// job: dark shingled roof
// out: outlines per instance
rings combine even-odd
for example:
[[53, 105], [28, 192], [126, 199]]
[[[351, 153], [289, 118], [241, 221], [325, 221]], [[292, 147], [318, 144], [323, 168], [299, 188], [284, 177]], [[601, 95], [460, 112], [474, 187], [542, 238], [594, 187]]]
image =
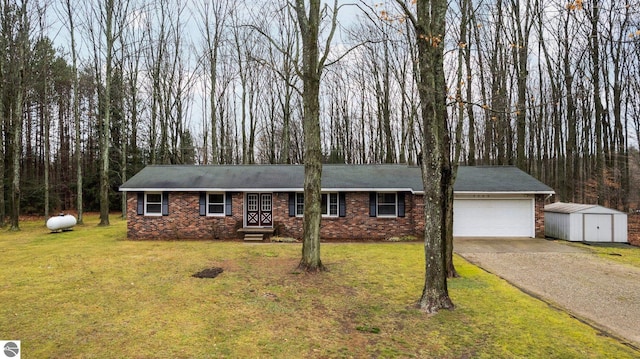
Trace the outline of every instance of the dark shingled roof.
[[516, 167], [510, 166], [459, 166], [457, 179], [454, 185], [455, 192], [525, 192], [546, 193], [550, 194], [554, 193], [553, 189]]
[[[164, 165], [162, 166], [147, 166], [120, 187], [121, 191], [177, 190], [186, 191], [217, 190], [240, 191], [249, 190], [302, 191], [304, 181], [304, 165], [213, 165], [209, 166], [187, 165]], [[322, 184], [323, 190], [339, 190], [362, 191], [381, 190], [423, 192], [420, 169], [414, 166], [398, 165], [323, 165]], [[456, 192], [506, 192], [553, 193], [552, 189], [515, 167], [460, 167], [454, 188]]]

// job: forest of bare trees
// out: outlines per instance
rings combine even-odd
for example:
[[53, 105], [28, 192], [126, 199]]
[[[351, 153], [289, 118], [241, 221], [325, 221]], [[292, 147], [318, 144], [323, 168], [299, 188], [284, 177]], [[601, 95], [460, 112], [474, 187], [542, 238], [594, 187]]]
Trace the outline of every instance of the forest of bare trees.
[[[46, 214], [71, 210], [90, 211], [124, 209], [118, 186], [147, 164], [298, 163], [304, 162], [302, 40], [296, 10], [285, 1], [187, 0], [104, 0], [72, 1], [0, 0], [0, 225], [18, 227], [18, 214]], [[602, 204], [627, 211], [637, 209], [638, 140], [640, 136], [640, 11], [640, 0], [451, 0], [448, 7], [445, 38], [429, 40], [444, 43], [448, 131], [451, 141], [450, 159], [463, 165], [517, 165], [555, 189], [559, 200]], [[416, 163], [424, 131], [418, 91], [416, 34], [397, 2], [339, 1], [338, 21], [332, 44], [327, 43], [328, 30], [321, 31], [318, 47], [321, 54], [331, 45], [321, 76], [319, 95], [322, 161], [334, 163]], [[322, 4], [323, 24], [330, 23], [336, 4]]]

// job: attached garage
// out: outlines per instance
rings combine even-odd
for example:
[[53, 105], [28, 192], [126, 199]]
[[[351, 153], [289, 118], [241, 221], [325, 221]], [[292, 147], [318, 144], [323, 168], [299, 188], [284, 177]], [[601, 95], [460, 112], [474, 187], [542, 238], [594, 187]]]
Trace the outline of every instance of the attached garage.
[[544, 210], [545, 222], [545, 236], [552, 238], [562, 239], [572, 241], [597, 242], [612, 242], [627, 243], [627, 215], [622, 212], [597, 205], [592, 205], [558, 202], [545, 206]]
[[535, 237], [544, 235], [543, 208], [545, 200], [555, 193], [552, 189], [516, 167], [508, 166], [475, 166], [471, 167], [459, 167], [458, 174], [454, 187], [454, 237]]
[[499, 197], [487, 198], [454, 198], [454, 236], [459, 237], [535, 237], [535, 202], [533, 196], [527, 197], [503, 198]]

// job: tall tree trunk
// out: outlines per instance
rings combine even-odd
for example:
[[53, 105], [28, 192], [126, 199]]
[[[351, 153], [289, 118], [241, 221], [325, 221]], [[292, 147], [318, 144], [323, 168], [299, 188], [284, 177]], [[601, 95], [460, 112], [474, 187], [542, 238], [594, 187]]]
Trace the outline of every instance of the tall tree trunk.
[[[43, 140], [44, 144], [44, 212], [45, 222], [49, 217], [49, 210], [50, 202], [49, 204], [50, 188], [50, 118], [48, 104], [48, 79], [46, 75], [44, 78], [44, 102], [41, 108], [44, 126]], [[49, 59], [44, 59], [46, 63]], [[62, 131], [62, 127], [58, 130]]]
[[472, 166], [476, 166], [476, 145], [475, 138], [476, 134], [475, 117], [472, 101], [473, 101], [472, 94], [473, 94], [472, 79], [471, 48], [472, 36], [472, 32], [467, 30], [467, 29], [472, 23], [475, 16], [470, 1], [472, 0], [464, 0], [462, 8], [463, 14], [461, 22], [461, 41], [465, 41], [465, 45], [463, 51], [466, 73], [466, 79], [465, 83], [466, 87], [466, 107], [468, 119], [468, 134], [467, 138], [468, 144], [468, 148], [467, 165]]
[[71, 43], [71, 47], [73, 80], [73, 112], [75, 136], [74, 144], [76, 176], [76, 196], [77, 224], [83, 224], [83, 178], [82, 169], [81, 130], [79, 104], [79, 84], [77, 64], [77, 51], [75, 39], [74, 17], [72, 11], [71, 0], [66, 0], [65, 4], [67, 13]]
[[103, 106], [103, 115], [101, 123], [101, 139], [100, 143], [101, 161], [99, 195], [100, 205], [100, 226], [109, 226], [109, 211], [110, 207], [109, 200], [110, 185], [109, 176], [110, 119], [111, 111], [112, 64], [113, 49], [114, 45], [113, 22], [113, 17], [115, 9], [114, 0], [105, 0], [105, 25], [106, 47], [106, 63]]
[[496, 18], [495, 23], [495, 32], [490, 55], [491, 95], [491, 112], [485, 119], [485, 156], [488, 160], [485, 165], [493, 164], [502, 165], [507, 164], [506, 145], [506, 140], [512, 141], [506, 138], [506, 124], [507, 105], [506, 80], [507, 74], [506, 67], [508, 62], [504, 52], [506, 51], [502, 40], [504, 36], [503, 0], [497, 0], [495, 14]]
[[384, 55], [383, 92], [383, 111], [382, 115], [383, 121], [384, 143], [385, 143], [384, 158], [385, 163], [395, 163], [395, 143], [393, 139], [391, 127], [390, 90], [390, 63], [388, 38], [387, 40], [383, 43]]
[[453, 309], [454, 306], [449, 296], [447, 286], [446, 251], [446, 240], [447, 236], [446, 221], [447, 202], [446, 192], [451, 182], [451, 160], [444, 157], [449, 155], [449, 136], [447, 130], [446, 85], [444, 70], [444, 51], [445, 17], [448, 5], [446, 0], [418, 0], [416, 4], [417, 12], [415, 17], [403, 0], [396, 0], [397, 4], [402, 7], [414, 26], [416, 33], [418, 56], [417, 60], [419, 73], [418, 90], [420, 96], [423, 121], [423, 132], [422, 149], [423, 159], [421, 168], [424, 190], [425, 240], [425, 282], [421, 298], [418, 303], [419, 308], [428, 313], [435, 313], [442, 309]]
[[600, 205], [605, 205], [606, 194], [605, 187], [605, 163], [603, 143], [603, 126], [605, 113], [603, 107], [601, 98], [600, 67], [600, 56], [598, 26], [600, 14], [600, 0], [592, 0], [591, 19], [591, 30], [589, 39], [590, 49], [590, 54], [592, 62], [592, 77], [595, 113], [595, 149], [596, 163], [595, 167], [597, 186], [597, 203]]
[[[210, 111], [209, 115], [211, 144], [211, 163], [216, 164], [220, 163], [222, 157], [218, 143], [218, 129], [223, 127], [218, 127], [218, 101], [217, 92], [218, 72], [217, 67], [219, 50], [222, 40], [222, 33], [227, 15], [227, 9], [228, 1], [219, 1], [211, 2], [208, 0], [203, 0], [200, 14], [202, 18], [203, 28], [202, 32], [206, 42], [205, 55], [208, 63], [209, 99], [209, 103]], [[209, 163], [207, 160], [209, 154], [204, 154], [205, 163]]]
[[528, 48], [531, 19], [531, 8], [529, 0], [525, 2], [526, 6], [525, 12], [523, 15], [520, 8], [521, 0], [512, 0], [512, 10], [514, 13], [514, 23], [516, 35], [516, 42], [513, 48], [514, 64], [517, 75], [517, 94], [516, 117], [516, 164], [519, 169], [526, 170], [526, 154], [525, 150], [526, 122], [527, 109], [526, 106], [527, 97], [528, 59]]
[[[22, 90], [24, 75], [24, 64], [20, 64], [18, 75], [19, 80], [12, 110], [13, 133], [12, 131], [12, 169], [11, 198], [12, 202], [11, 223], [10, 230], [16, 231], [20, 230], [19, 224], [21, 189], [20, 184], [20, 174], [21, 168], [20, 163], [21, 155], [22, 121], [23, 97]], [[20, 57], [24, 53], [24, 49], [20, 49]]]
[[29, 45], [28, 33], [29, 33], [27, 14], [27, 1], [25, 0], [22, 4], [19, 14], [19, 23], [17, 37], [16, 74], [17, 78], [14, 86], [15, 92], [11, 111], [12, 127], [12, 175], [11, 192], [12, 208], [10, 230], [15, 231], [20, 230], [19, 223], [20, 209], [21, 189], [20, 185], [22, 146], [22, 132], [25, 85], [26, 57]]
[[[5, 185], [5, 146], [5, 129], [8, 127], [5, 122], [5, 118], [4, 96], [0, 96], [0, 160], [0, 183], [0, 229], [6, 227], [6, 216]], [[4, 59], [0, 59], [0, 76], [4, 76]], [[4, 94], [4, 88], [3, 84], [0, 84], [0, 94]]]
[[[479, 146], [476, 147], [482, 151], [481, 155], [478, 156], [482, 165], [489, 165], [491, 158], [490, 143], [492, 142], [491, 137], [490, 125], [491, 121], [491, 114], [488, 109], [489, 101], [487, 97], [486, 80], [484, 71], [480, 71], [479, 78], [480, 92], [481, 94], [485, 127], [483, 135], [483, 143]], [[474, 42], [478, 46], [484, 42], [481, 38], [480, 33], [480, 29], [482, 26], [478, 21], [474, 13], [470, 19]], [[485, 69], [483, 54], [479, 54], [478, 58], [478, 65], [480, 69]]]
[[[51, 156], [50, 145], [50, 123], [51, 119], [49, 105], [49, 82], [52, 75], [49, 70], [49, 65], [52, 61], [49, 57], [49, 51], [45, 48], [42, 54], [42, 79], [43, 92], [42, 101], [40, 108], [43, 125], [44, 161], [44, 209], [45, 225], [50, 215], [50, 160]], [[59, 120], [60, 122], [59, 130], [61, 139], [59, 152], [60, 166], [64, 168], [66, 167], [63, 160], [64, 152], [64, 140], [63, 117], [60, 112]], [[40, 20], [40, 27], [42, 32], [40, 35], [40, 42], [45, 44], [44, 27], [45, 29], [44, 17], [47, 8], [38, 8], [38, 13]]]
[[[5, 134], [9, 133], [10, 123], [10, 116], [5, 117], [5, 97], [6, 85], [4, 81], [0, 81], [0, 228], [4, 228], [6, 225], [6, 210], [5, 187], [5, 176], [8, 180], [7, 168], [5, 166], [5, 156], [8, 155], [5, 151]], [[6, 74], [5, 70], [7, 66], [6, 61], [6, 56], [0, 56], [0, 78], [5, 78]], [[1, 24], [4, 28], [7, 21], [4, 16], [1, 19], [2, 23]], [[0, 34], [0, 36], [4, 36], [4, 34]], [[8, 106], [12, 106], [9, 102]]]
[[613, 152], [615, 153], [614, 163], [614, 167], [617, 171], [615, 181], [621, 183], [616, 195], [616, 206], [624, 211], [628, 211], [629, 207], [629, 188], [630, 180], [628, 175], [629, 173], [627, 165], [628, 161], [627, 138], [624, 129], [628, 125], [623, 126], [622, 113], [622, 109], [625, 105], [623, 99], [623, 71], [630, 66], [626, 64], [628, 53], [623, 53], [623, 48], [625, 41], [625, 35], [628, 31], [628, 25], [630, 14], [630, 7], [626, 6], [623, 17], [620, 25], [622, 30], [619, 32], [617, 40], [610, 42], [611, 61], [614, 67], [613, 72], [613, 105], [614, 129], [613, 138], [614, 143]]
[[295, 9], [302, 38], [302, 66], [303, 96], [304, 166], [305, 170], [304, 191], [305, 204], [304, 209], [302, 258], [298, 267], [306, 271], [320, 271], [324, 269], [320, 256], [321, 189], [322, 159], [321, 139], [319, 117], [319, 90], [321, 74], [329, 49], [329, 45], [336, 27], [337, 1], [334, 2], [334, 11], [332, 19], [332, 25], [323, 57], [319, 58], [318, 38], [320, 21], [320, 0], [308, 0], [308, 16], [305, 12], [307, 7], [304, 0], [295, 0]]
[[[118, 105], [120, 110], [121, 115], [119, 132], [120, 138], [120, 176], [121, 183], [125, 183], [128, 177], [127, 173], [128, 169], [128, 158], [129, 154], [128, 150], [129, 132], [130, 121], [128, 120], [130, 115], [125, 112], [124, 100], [125, 101], [124, 79], [120, 77], [119, 82], [121, 87], [119, 87], [121, 93], [118, 95], [119, 103]], [[121, 219], [127, 219], [127, 192], [122, 192], [120, 196], [121, 202]], [[122, 52], [123, 58], [125, 53], [123, 48]], [[122, 73], [120, 73], [121, 77]]]
[[573, 175], [573, 181], [566, 181], [567, 184], [566, 189], [567, 200], [571, 202], [576, 202], [576, 183], [580, 183], [579, 170], [579, 157], [577, 149], [577, 136], [576, 107], [574, 102], [573, 87], [574, 78], [570, 56], [569, 37], [570, 36], [568, 24], [569, 24], [569, 12], [565, 21], [564, 32], [564, 38], [562, 42], [564, 46], [563, 66], [564, 72], [566, 99], [566, 116], [567, 130], [566, 153], [567, 171]]
[[285, 84], [284, 94], [284, 98], [281, 103], [283, 114], [282, 141], [282, 145], [280, 155], [279, 163], [291, 164], [290, 147], [291, 135], [290, 135], [291, 103], [292, 91], [289, 85]]

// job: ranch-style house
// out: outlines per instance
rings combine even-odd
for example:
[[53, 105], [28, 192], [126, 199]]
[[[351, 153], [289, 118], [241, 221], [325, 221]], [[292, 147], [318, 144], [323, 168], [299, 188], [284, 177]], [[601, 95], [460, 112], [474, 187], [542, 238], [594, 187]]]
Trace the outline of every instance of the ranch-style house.
[[[161, 165], [146, 167], [119, 188], [127, 194], [128, 239], [264, 239], [273, 235], [301, 238], [305, 200], [303, 195], [304, 165]], [[322, 211], [321, 236], [323, 240], [379, 240], [402, 236], [421, 236], [424, 229], [423, 188], [420, 167], [404, 165], [324, 165], [322, 172]], [[521, 170], [510, 166], [460, 166], [454, 189], [454, 237], [527, 237], [544, 236], [544, 201], [555, 191]]]

